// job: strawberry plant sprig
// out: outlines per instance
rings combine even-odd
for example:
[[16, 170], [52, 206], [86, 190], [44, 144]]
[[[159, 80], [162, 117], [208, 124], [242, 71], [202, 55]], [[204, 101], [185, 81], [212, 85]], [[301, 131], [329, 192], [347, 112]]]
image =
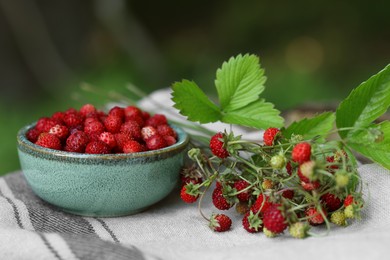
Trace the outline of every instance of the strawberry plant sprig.
[[[262, 142], [247, 141], [231, 132], [219, 132], [210, 137], [209, 148], [195, 147], [189, 151], [189, 158], [195, 162], [187, 168], [183, 168], [181, 198], [188, 203], [199, 202], [198, 207], [202, 216], [207, 220], [214, 231], [225, 231], [230, 228], [231, 222], [225, 214], [214, 214], [208, 219], [202, 211], [201, 203], [206, 192], [212, 188], [212, 203], [219, 210], [227, 210], [235, 206], [237, 211], [243, 215], [242, 225], [250, 234], [263, 231], [266, 236], [273, 237], [288, 229], [292, 237], [301, 238], [315, 234], [310, 230], [312, 226], [325, 224], [328, 232], [332, 224], [345, 227], [351, 219], [359, 218], [363, 206], [362, 191], [363, 185], [357, 169], [357, 161], [353, 153], [359, 152], [390, 170], [390, 123], [386, 121], [379, 124], [372, 123], [387, 110], [390, 104], [390, 65], [355, 89], [340, 105], [335, 113], [327, 112], [293, 123], [287, 127], [283, 127], [283, 119], [273, 105], [259, 97], [264, 89], [265, 80], [264, 71], [260, 66], [258, 57], [246, 54], [231, 58], [218, 69], [215, 82], [218, 94], [219, 104], [213, 103], [195, 82], [186, 80], [174, 83], [172, 87], [172, 99], [180, 113], [190, 120], [201, 124], [218, 121], [258, 129], [265, 129]], [[327, 140], [328, 135], [333, 131], [339, 133], [340, 140]], [[215, 216], [224, 216], [221, 222]], [[333, 130], [335, 121], [337, 128]]]

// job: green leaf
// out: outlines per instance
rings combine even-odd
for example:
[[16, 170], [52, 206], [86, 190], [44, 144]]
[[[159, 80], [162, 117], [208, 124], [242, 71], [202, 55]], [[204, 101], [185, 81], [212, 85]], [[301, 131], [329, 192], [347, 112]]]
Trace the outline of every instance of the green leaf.
[[244, 56], [240, 55], [230, 58], [228, 62], [224, 62], [221, 68], [217, 70], [215, 83], [217, 90], [222, 111], [226, 112], [235, 111], [257, 100], [264, 89], [264, 85], [266, 78], [264, 75], [264, 70], [260, 68], [259, 60], [258, 56], [245, 54]]
[[259, 99], [240, 109], [224, 114], [223, 115], [221, 121], [227, 123], [235, 124], [262, 129], [265, 129], [271, 127], [282, 127], [283, 125], [284, 119], [279, 116], [280, 112], [274, 108], [274, 105], [265, 101], [264, 99]]
[[351, 139], [347, 139], [347, 145], [356, 151], [360, 153], [370, 159], [378, 163], [384, 167], [390, 170], [390, 123], [388, 120], [377, 125], [378, 129], [383, 132], [383, 141], [377, 143], [375, 142], [371, 143], [353, 142], [355, 138]]
[[297, 122], [293, 122], [289, 127], [283, 130], [282, 129], [282, 133], [285, 138], [291, 138], [292, 134], [298, 135], [302, 135], [306, 139], [310, 139], [316, 136], [320, 136], [325, 138], [332, 129], [335, 119], [335, 114], [332, 112], [326, 112], [309, 119], [307, 118], [301, 120]]
[[[376, 119], [386, 112], [390, 104], [390, 64], [387, 67], [363, 83], [351, 92], [351, 93], [339, 106], [336, 113], [336, 123], [339, 130], [340, 128], [339, 135], [344, 139], [360, 128], [366, 128]], [[352, 130], [342, 130], [342, 128], [355, 128]]]
[[183, 81], [174, 83], [172, 87], [172, 99], [175, 103], [174, 107], [178, 109], [181, 114], [188, 117], [188, 120], [194, 121], [198, 121], [201, 123], [217, 122], [220, 119], [221, 115], [219, 108], [212, 102], [209, 99], [203, 91], [198, 87], [196, 83], [188, 80], [183, 80]]

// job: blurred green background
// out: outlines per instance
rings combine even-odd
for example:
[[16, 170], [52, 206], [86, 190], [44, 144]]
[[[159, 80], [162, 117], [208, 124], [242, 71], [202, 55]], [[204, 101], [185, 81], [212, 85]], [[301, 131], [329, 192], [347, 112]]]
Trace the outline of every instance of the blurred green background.
[[[96, 0], [92, 1], [66, 0], [0, 0], [0, 175], [18, 169], [15, 135], [20, 127], [35, 120], [39, 117], [72, 107], [79, 108], [83, 103], [90, 102], [100, 106], [111, 99], [109, 92], [114, 91], [127, 95], [126, 84], [132, 83], [148, 93], [156, 89], [170, 86], [174, 82], [183, 78], [195, 80], [209, 95], [215, 95], [213, 81], [217, 67], [231, 56], [247, 52], [259, 55], [268, 77], [264, 96], [281, 110], [286, 110], [309, 103], [335, 104], [347, 96], [351, 89], [387, 65], [390, 60], [390, 1], [257, 1], [253, 0], [243, 1], [223, 0], [211, 1], [152, 1]], [[93, 86], [102, 94], [96, 95], [80, 91], [80, 86], [86, 83]]]

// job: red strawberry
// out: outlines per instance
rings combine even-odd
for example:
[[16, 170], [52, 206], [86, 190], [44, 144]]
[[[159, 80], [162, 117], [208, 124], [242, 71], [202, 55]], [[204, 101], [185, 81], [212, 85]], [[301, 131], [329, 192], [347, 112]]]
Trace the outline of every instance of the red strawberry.
[[263, 217], [263, 224], [266, 229], [276, 234], [283, 232], [287, 227], [288, 223], [282, 212], [281, 208], [280, 210], [281, 205], [279, 204], [273, 204], [264, 212]]
[[320, 197], [322, 198], [320, 198], [327, 210], [331, 212], [336, 210], [340, 208], [342, 204], [342, 201], [335, 195], [331, 193], [325, 193], [325, 194]]
[[311, 146], [309, 143], [305, 142], [302, 142], [295, 145], [292, 151], [292, 159], [293, 161], [298, 163], [301, 164], [305, 162], [310, 160], [311, 152]]
[[61, 111], [53, 113], [52, 117], [51, 115], [51, 119], [52, 119], [60, 123], [64, 123], [63, 120], [65, 114], [63, 113], [65, 112], [59, 112]]
[[89, 138], [87, 134], [81, 131], [76, 131], [73, 133], [67, 138], [66, 143], [65, 150], [71, 152], [83, 153], [85, 151], [85, 147], [86, 147], [89, 141]]
[[96, 120], [84, 125], [84, 132], [89, 135], [94, 135], [101, 136], [99, 135], [105, 131], [104, 125], [99, 121]]
[[175, 138], [171, 136], [163, 136], [163, 137], [166, 142], [167, 146], [170, 146], [176, 143], [177, 142]]
[[132, 106], [128, 106], [124, 108], [124, 113], [126, 118], [130, 118], [134, 117], [139, 116], [142, 118], [142, 112], [138, 107]]
[[277, 128], [269, 128], [265, 130], [263, 136], [263, 141], [266, 146], [272, 146], [277, 138], [277, 137], [280, 132], [281, 131]]
[[91, 141], [93, 142], [89, 142], [85, 149], [85, 153], [90, 154], [108, 154], [110, 153], [110, 149], [108, 145], [105, 143], [101, 141]]
[[123, 146], [123, 152], [126, 153], [134, 153], [141, 152], [145, 151], [145, 147], [141, 144], [138, 142], [134, 140], [130, 140], [130, 141], [125, 142]]
[[137, 123], [140, 127], [143, 127], [145, 124], [145, 122], [142, 116], [141, 115], [137, 115], [135, 116], [127, 116], [125, 119], [126, 123], [128, 121], [133, 121]]
[[149, 119], [150, 118], [150, 114], [148, 112], [144, 111], [142, 111], [142, 116], [144, 120], [145, 121]]
[[199, 196], [200, 195], [195, 196], [187, 193], [187, 187], [185, 186], [183, 186], [180, 193], [180, 196], [183, 201], [187, 203], [192, 203], [196, 202]]
[[127, 133], [118, 133], [114, 134], [115, 139], [117, 144], [118, 152], [123, 152], [123, 148], [124, 144], [128, 141], [133, 140], [131, 136]]
[[346, 207], [353, 204], [354, 202], [354, 198], [350, 193], [344, 200], [344, 206]]
[[157, 133], [157, 129], [152, 126], [146, 126], [141, 129], [142, 140], [143, 139], [145, 141], [150, 138], [150, 137], [156, 135]]
[[110, 115], [104, 119], [104, 125], [107, 131], [113, 133], [117, 133], [120, 131], [122, 124], [123, 121], [121, 117], [114, 115]]
[[287, 199], [291, 199], [289, 200], [293, 199], [294, 195], [294, 190], [290, 189], [286, 189], [282, 192], [282, 196]]
[[175, 131], [168, 125], [158, 125], [157, 127], [157, 131], [160, 135], [165, 136], [171, 136], [175, 138], [176, 140], [177, 136], [177, 135]]
[[307, 191], [311, 191], [319, 188], [320, 186], [320, 182], [318, 181], [307, 182], [301, 181], [301, 186]]
[[28, 130], [26, 134], [26, 137], [30, 142], [35, 143], [38, 139], [39, 135], [43, 132], [35, 128], [31, 128], [33, 129]]
[[69, 131], [67, 127], [66, 126], [57, 124], [51, 128], [50, 127], [49, 133], [57, 136], [59, 139], [64, 140], [68, 137], [69, 133]]
[[36, 142], [37, 145], [48, 148], [58, 150], [62, 150], [62, 147], [60, 139], [56, 136], [52, 134], [48, 133], [41, 133], [39, 136], [37, 141]]
[[218, 209], [222, 210], [226, 210], [230, 209], [233, 205], [234, 204], [229, 203], [223, 195], [222, 188], [215, 188], [212, 194], [212, 201], [214, 206]]
[[247, 181], [243, 180], [239, 180], [234, 183], [234, 188], [236, 188], [239, 193], [238, 192], [237, 197], [240, 201], [245, 202], [249, 200], [250, 196], [251, 196], [250, 191], [246, 190], [247, 191], [239, 192], [245, 189], [250, 185]]
[[[261, 213], [263, 213], [273, 204], [269, 201], [269, 197], [260, 193], [262, 194], [259, 194], [256, 200], [252, 206], [251, 209], [254, 213], [256, 213], [260, 210]], [[265, 202], [264, 200], [265, 197]]]
[[121, 118], [121, 120], [124, 120], [125, 116], [125, 113], [123, 108], [116, 106], [112, 108], [111, 108], [109, 112], [108, 111], [108, 116], [113, 116]]
[[286, 168], [287, 173], [291, 176], [292, 172], [293, 169], [290, 160], [288, 163], [287, 161]]
[[214, 231], [218, 232], [222, 232], [226, 231], [230, 229], [232, 223], [231, 219], [227, 216], [223, 214], [213, 214], [210, 219], [209, 227]]
[[104, 132], [100, 134], [99, 139], [99, 140], [104, 142], [112, 149], [117, 146], [116, 140], [114, 135], [112, 133], [108, 132]]
[[47, 117], [41, 117], [37, 122], [35, 128], [40, 131], [43, 132], [49, 132], [50, 128], [51, 128], [57, 124], [59, 123], [59, 122]]
[[168, 146], [164, 138], [161, 136], [157, 134], [153, 136], [146, 140], [146, 145], [149, 150], [156, 150], [161, 149]]
[[336, 170], [339, 168], [337, 165], [333, 165], [334, 162], [335, 164], [334, 156], [327, 156], [326, 158], [327, 162], [331, 164], [332, 165], [327, 166], [329, 172], [333, 174], [335, 171]]
[[249, 232], [250, 233], [256, 233], [262, 231], [262, 221], [257, 214], [255, 214], [251, 211], [250, 211], [246, 213], [245, 214], [242, 220], [242, 224], [245, 230]]
[[83, 121], [83, 117], [77, 113], [73, 113], [69, 112], [70, 113], [65, 113], [63, 120], [65, 124], [69, 127], [75, 127], [79, 125], [82, 125]]
[[140, 128], [139, 124], [134, 121], [128, 121], [124, 123], [123, 123], [120, 129], [121, 134], [122, 133], [126, 133], [130, 134], [131, 137], [137, 140], [142, 140], [141, 128]]
[[83, 105], [80, 109], [80, 111], [79, 111], [82, 116], [87, 117], [87, 115], [92, 114], [96, 112], [96, 107], [91, 104], [87, 104]]
[[145, 125], [148, 126], [152, 126], [156, 128], [157, 128], [158, 125], [161, 125], [168, 124], [167, 120], [165, 116], [161, 114], [156, 114], [150, 117], [150, 118], [146, 120]]
[[223, 139], [224, 136], [220, 131], [213, 136], [211, 137], [210, 142], [210, 148], [212, 153], [216, 156], [220, 158], [225, 158], [229, 156], [229, 152], [224, 148], [224, 142], [219, 139]]
[[[305, 213], [308, 218], [308, 222], [312, 225], [319, 225], [325, 222], [324, 218], [320, 212], [314, 207], [310, 207], [305, 210]], [[325, 210], [323, 208], [323, 213], [324, 213], [326, 217], [326, 213], [327, 214]]]

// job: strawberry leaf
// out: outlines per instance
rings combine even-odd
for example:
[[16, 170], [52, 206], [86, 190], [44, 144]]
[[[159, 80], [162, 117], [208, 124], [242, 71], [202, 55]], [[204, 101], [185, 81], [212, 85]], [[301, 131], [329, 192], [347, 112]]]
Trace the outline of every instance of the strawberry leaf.
[[315, 137], [320, 136], [325, 138], [332, 129], [333, 128], [333, 124], [335, 120], [335, 114], [332, 112], [326, 112], [309, 119], [307, 118], [301, 120], [297, 122], [293, 122], [288, 128], [282, 130], [282, 133], [285, 138], [291, 138], [292, 134], [298, 135], [302, 135], [306, 139], [310, 139]]
[[225, 112], [229, 112], [237, 110], [257, 100], [264, 89], [264, 85], [266, 78], [264, 75], [264, 71], [260, 66], [258, 56], [245, 54], [244, 56], [240, 55], [230, 58], [228, 62], [224, 62], [221, 68], [217, 70], [215, 83], [219, 98], [221, 110]]
[[352, 139], [347, 139], [347, 145], [358, 152], [388, 169], [390, 169], [390, 122], [386, 121], [376, 125], [376, 128], [381, 131], [383, 135], [379, 137], [379, 142], [363, 142], [367, 138], [365, 134], [360, 133], [358, 137], [350, 138]]
[[184, 81], [174, 83], [172, 87], [172, 100], [175, 102], [174, 107], [177, 108], [182, 115], [187, 116], [188, 120], [195, 121], [202, 123], [216, 122], [220, 119], [221, 115], [219, 107], [215, 105], [197, 85], [195, 82], [186, 80], [182, 80]]
[[351, 93], [339, 106], [336, 113], [336, 123], [339, 130], [340, 128], [339, 135], [344, 139], [358, 131], [371, 125], [372, 122], [385, 113], [390, 105], [390, 64], [387, 67], [363, 83], [351, 92]]
[[260, 99], [254, 102], [253, 102], [246, 106], [231, 112], [223, 114], [221, 121], [226, 123], [237, 124], [245, 126], [265, 129], [269, 127], [281, 127], [283, 124], [283, 118], [279, 116], [280, 112], [274, 108], [274, 105], [265, 101], [264, 99]]

